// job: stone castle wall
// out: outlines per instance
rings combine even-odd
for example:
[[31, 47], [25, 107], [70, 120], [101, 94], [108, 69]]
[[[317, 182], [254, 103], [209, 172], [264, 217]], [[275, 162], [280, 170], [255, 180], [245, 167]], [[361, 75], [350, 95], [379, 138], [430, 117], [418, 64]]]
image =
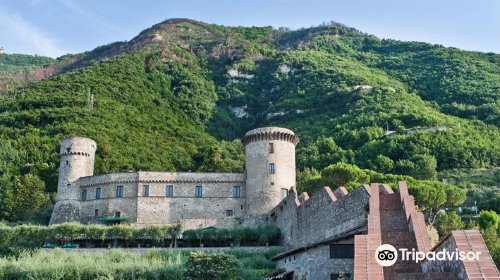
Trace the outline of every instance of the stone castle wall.
[[[311, 279], [315, 280], [330, 279], [331, 275], [334, 274], [347, 273], [352, 274], [354, 267], [354, 259], [350, 258], [336, 258], [334, 259], [330, 258], [330, 244], [322, 245], [282, 258], [277, 261], [277, 266], [283, 268], [287, 271], [293, 271], [294, 275], [300, 277], [297, 279]], [[354, 238], [348, 238], [350, 239], [341, 240], [336, 242], [332, 242], [331, 244], [354, 244]]]
[[[81, 178], [77, 183], [80, 189], [81, 217], [80, 221], [84, 223], [96, 223], [100, 219], [114, 217], [116, 212], [120, 212], [120, 217], [130, 218], [130, 222], [138, 225], [155, 224], [168, 224], [181, 223], [184, 228], [198, 228], [202, 227], [232, 225], [234, 218], [245, 215], [245, 177], [243, 173], [188, 173], [166, 172], [133, 172], [131, 173], [115, 173]], [[166, 197], [166, 185], [173, 185], [173, 197]], [[195, 186], [202, 186], [202, 197], [195, 197]], [[233, 197], [233, 190], [235, 186], [240, 187], [240, 198]], [[123, 187], [123, 197], [116, 197], [118, 185]], [[145, 185], [149, 186], [149, 196], [143, 196], [143, 189]], [[86, 189], [88, 198], [83, 202], [81, 194]], [[233, 210], [233, 217], [227, 217], [225, 210]], [[100, 198], [96, 199], [96, 188], [100, 188], [101, 194]], [[94, 216], [97, 208], [98, 215]]]
[[308, 197], [307, 193], [302, 193], [296, 200], [292, 194], [274, 208], [270, 215], [272, 220], [275, 220], [283, 235], [283, 244], [289, 244], [292, 240], [294, 247], [304, 245], [321, 241], [355, 229], [366, 225], [366, 221], [367, 213], [365, 207], [369, 201], [369, 192], [362, 186], [349, 194], [345, 189], [338, 189], [333, 193], [329, 187], [323, 188], [310, 198]]

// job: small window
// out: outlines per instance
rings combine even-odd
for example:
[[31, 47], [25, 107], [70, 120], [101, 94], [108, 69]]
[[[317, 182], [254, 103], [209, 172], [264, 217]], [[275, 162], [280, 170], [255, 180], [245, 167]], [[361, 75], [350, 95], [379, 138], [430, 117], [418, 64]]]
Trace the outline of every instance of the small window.
[[86, 201], [87, 199], [87, 190], [83, 190], [82, 193], [81, 201], [82, 199], [82, 201]]
[[95, 199], [100, 199], [101, 197], [101, 188], [96, 188], [95, 197]]
[[240, 208], [242, 211], [244, 206], [242, 205], [241, 205]]
[[149, 196], [149, 185], [143, 185], [143, 190], [142, 195], [146, 197]]
[[69, 153], [70, 153], [71, 149], [70, 148], [66, 148], [66, 152]]
[[94, 216], [96, 216], [96, 218], [99, 214], [99, 210], [97, 209], [95, 209]]
[[281, 189], [281, 193], [282, 199], [286, 198], [288, 195], [288, 190], [286, 189]]
[[65, 165], [68, 166], [69, 166], [69, 161], [65, 161]]
[[347, 273], [341, 273], [339, 274], [331, 274], [330, 280], [349, 279], [351, 278], [351, 274]]
[[274, 163], [269, 163], [269, 174], [275, 174], [275, 168]]
[[354, 244], [333, 244], [331, 245], [330, 246], [330, 258], [354, 258]]
[[115, 212], [115, 218], [120, 218], [121, 216], [121, 212]]
[[226, 216], [229, 217], [233, 216], [233, 210], [226, 210]]
[[233, 197], [235, 198], [239, 198], [241, 196], [240, 191], [241, 191], [240, 186], [234, 186], [233, 189]]
[[67, 188], [70, 188], [71, 186], [71, 184], [67, 184]]
[[173, 185], [167, 185], [166, 188], [166, 196], [169, 197], [173, 197]]
[[269, 153], [274, 153], [274, 143], [269, 143]]
[[117, 186], [116, 193], [116, 197], [123, 197], [123, 186]]
[[195, 189], [195, 197], [202, 197], [202, 186], [196, 186]]

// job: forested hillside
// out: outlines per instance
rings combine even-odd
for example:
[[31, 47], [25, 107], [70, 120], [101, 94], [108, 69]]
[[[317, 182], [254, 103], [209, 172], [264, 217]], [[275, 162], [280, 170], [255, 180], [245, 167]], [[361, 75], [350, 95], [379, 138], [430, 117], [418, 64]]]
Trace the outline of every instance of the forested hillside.
[[[380, 173], [407, 175], [423, 180], [435, 180], [438, 171], [498, 167], [500, 162], [499, 99], [500, 93], [500, 55], [466, 51], [423, 43], [381, 40], [340, 24], [332, 24], [294, 31], [267, 27], [227, 27], [177, 19], [166, 21], [144, 31], [131, 41], [111, 44], [86, 53], [59, 59], [50, 78], [10, 90], [0, 95], [0, 129], [1, 219], [16, 220], [26, 218], [27, 210], [40, 211], [56, 188], [59, 162], [58, 149], [61, 138], [75, 135], [89, 137], [98, 142], [95, 173], [136, 170], [220, 171], [241, 172], [244, 167], [244, 149], [239, 140], [248, 129], [264, 126], [279, 126], [293, 129], [301, 140], [297, 148], [297, 163], [300, 174], [313, 173], [339, 161]], [[94, 94], [93, 111], [89, 105], [89, 94]]]

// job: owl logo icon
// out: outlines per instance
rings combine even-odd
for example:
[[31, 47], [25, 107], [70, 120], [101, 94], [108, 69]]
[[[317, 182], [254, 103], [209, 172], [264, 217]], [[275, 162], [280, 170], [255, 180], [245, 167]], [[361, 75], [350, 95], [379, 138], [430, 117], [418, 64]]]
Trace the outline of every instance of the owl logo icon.
[[396, 262], [398, 257], [397, 252], [397, 250], [391, 245], [387, 244], [383, 244], [378, 247], [375, 253], [375, 258], [378, 263], [382, 266], [387, 267], [387, 266], [391, 266]]

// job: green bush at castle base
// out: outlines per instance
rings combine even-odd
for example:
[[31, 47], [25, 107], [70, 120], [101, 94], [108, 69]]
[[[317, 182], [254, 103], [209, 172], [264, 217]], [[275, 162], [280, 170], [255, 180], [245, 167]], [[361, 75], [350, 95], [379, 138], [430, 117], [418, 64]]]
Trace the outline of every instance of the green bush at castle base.
[[170, 247], [183, 246], [226, 247], [243, 245], [247, 246], [268, 245], [276, 245], [280, 237], [280, 229], [273, 225], [263, 225], [256, 227], [246, 227], [238, 226], [228, 229], [210, 229], [188, 230], [181, 235], [180, 225], [147, 226], [142, 228], [125, 225], [117, 225], [110, 227], [98, 225], [84, 225], [77, 223], [67, 223], [50, 226], [22, 225], [11, 227], [0, 223], [0, 254], [11, 254], [20, 249], [31, 249], [43, 247], [61, 247], [65, 248], [78, 247]]

